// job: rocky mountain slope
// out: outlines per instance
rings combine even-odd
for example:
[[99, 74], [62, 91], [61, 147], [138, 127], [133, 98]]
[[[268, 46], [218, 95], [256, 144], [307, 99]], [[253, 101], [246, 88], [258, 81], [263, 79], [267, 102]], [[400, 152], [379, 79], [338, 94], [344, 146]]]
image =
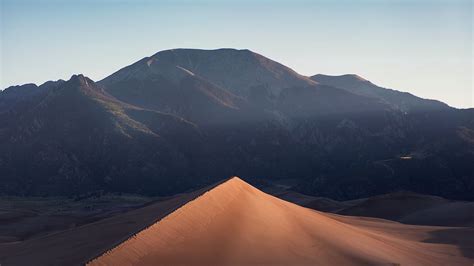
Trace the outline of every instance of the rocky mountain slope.
[[[145, 110], [120, 102], [108, 94], [91, 80], [81, 75], [76, 75], [56, 88], [51, 89], [26, 109], [7, 118], [6, 126], [2, 126], [0, 142], [2, 149], [0, 169], [2, 173], [2, 191], [20, 194], [71, 194], [100, 189], [120, 190], [132, 184], [143, 183], [136, 192], [145, 191], [149, 185], [162, 184], [164, 188], [173, 186], [173, 177], [184, 175], [180, 149], [199, 139], [199, 132], [193, 124], [181, 118], [168, 114]], [[152, 180], [160, 171], [164, 178]], [[157, 168], [160, 161], [160, 169]]]
[[311, 77], [311, 79], [319, 83], [334, 87], [340, 88], [352, 93], [379, 99], [392, 106], [404, 112], [430, 111], [435, 110], [444, 110], [448, 109], [448, 105], [436, 100], [429, 100], [420, 98], [409, 93], [399, 91], [380, 87], [365, 79], [359, 76], [351, 74], [336, 76], [318, 74]]
[[473, 109], [459, 110], [435, 101], [425, 100], [409, 94], [381, 88], [354, 76], [333, 77], [318, 75], [309, 78], [263, 56], [247, 50], [224, 49], [214, 50], [176, 49], [159, 52], [120, 70], [96, 83], [80, 74], [68, 81], [51, 82], [41, 86], [31, 85], [10, 88], [0, 93], [0, 170], [2, 174], [1, 193], [44, 195], [80, 193], [98, 190], [164, 195], [180, 192], [214, 182], [225, 176], [238, 175], [257, 182], [274, 178], [293, 178], [299, 180], [296, 189], [307, 194], [342, 199], [358, 198], [402, 189], [460, 199], [473, 199], [474, 145], [474, 113]]

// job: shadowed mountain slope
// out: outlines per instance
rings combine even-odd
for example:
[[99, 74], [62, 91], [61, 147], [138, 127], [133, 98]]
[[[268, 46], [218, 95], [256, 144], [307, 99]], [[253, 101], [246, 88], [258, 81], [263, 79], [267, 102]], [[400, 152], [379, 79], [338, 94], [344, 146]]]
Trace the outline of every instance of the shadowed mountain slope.
[[[90, 80], [47, 83], [39, 87], [32, 85], [11, 88], [0, 94], [0, 147], [4, 153], [0, 154], [1, 185], [0, 192], [11, 194], [53, 195], [60, 192], [80, 194], [96, 190], [143, 193], [159, 195], [176, 193], [213, 183], [223, 176], [239, 175], [256, 180], [291, 178], [298, 179], [296, 190], [305, 194], [345, 200], [405, 190], [457, 199], [473, 199], [474, 181], [470, 173], [474, 172], [474, 114], [472, 109], [460, 110], [382, 88], [369, 88], [370, 93], [359, 88], [370, 83], [353, 76], [346, 77], [343, 84], [311, 80], [276, 62], [248, 50], [222, 49], [215, 50], [175, 49], [156, 53], [118, 71], [96, 84]], [[395, 95], [393, 101], [386, 94]]]
[[367, 80], [356, 75], [346, 74], [347, 75], [334, 76], [319, 74], [310, 77], [311, 79], [319, 83], [343, 89], [352, 93], [379, 99], [404, 112], [430, 111], [437, 110], [444, 110], [449, 108], [447, 105], [439, 101], [420, 98], [409, 93], [399, 91], [380, 87]]
[[[8, 118], [14, 120], [9, 127], [4, 128], [1, 132], [0, 145], [2, 145], [1, 166], [3, 182], [1, 186], [3, 191], [15, 191], [19, 194], [67, 194], [93, 190], [106, 186], [120, 190], [127, 189], [136, 190], [138, 186], [128, 186], [136, 182], [150, 183], [157, 172], [168, 173], [170, 178], [180, 173], [181, 166], [179, 158], [180, 148], [199, 140], [199, 134], [194, 125], [180, 118], [167, 114], [145, 110], [123, 103], [110, 96], [92, 81], [81, 75], [75, 75], [70, 80], [47, 92], [45, 96], [28, 108]], [[178, 139], [183, 134], [187, 135], [185, 139]], [[147, 125], [139, 120], [149, 120]], [[167, 186], [173, 186], [171, 181]]]

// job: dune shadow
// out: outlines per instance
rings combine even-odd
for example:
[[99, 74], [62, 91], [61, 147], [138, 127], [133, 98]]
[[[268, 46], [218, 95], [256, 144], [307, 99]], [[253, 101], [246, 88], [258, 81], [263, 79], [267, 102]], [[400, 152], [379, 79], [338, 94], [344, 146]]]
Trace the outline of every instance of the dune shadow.
[[450, 244], [458, 247], [462, 254], [464, 256], [471, 259], [474, 259], [474, 227], [464, 227], [462, 228], [452, 228], [442, 229], [430, 232], [430, 237], [424, 240], [423, 242], [430, 243]]

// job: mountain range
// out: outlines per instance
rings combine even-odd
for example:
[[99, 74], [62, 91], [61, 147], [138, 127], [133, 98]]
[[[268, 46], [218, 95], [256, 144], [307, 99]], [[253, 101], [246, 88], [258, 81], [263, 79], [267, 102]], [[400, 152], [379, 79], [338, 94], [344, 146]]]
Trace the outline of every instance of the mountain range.
[[28, 84], [10, 87], [0, 92], [0, 193], [23, 195], [69, 195], [97, 191], [137, 193], [151, 195], [169, 195], [205, 186], [226, 177], [237, 175], [254, 184], [285, 178], [297, 180], [293, 189], [306, 194], [345, 200], [404, 190], [456, 199], [474, 200], [474, 109], [456, 109], [438, 101], [422, 99], [411, 94], [380, 87], [356, 75], [329, 76], [320, 74], [309, 77], [300, 74], [281, 64], [249, 50], [223, 49], [214, 50], [174, 49], [159, 52], [121, 69], [102, 80], [96, 82], [82, 75], [74, 75], [68, 80], [49, 81], [42, 85]]

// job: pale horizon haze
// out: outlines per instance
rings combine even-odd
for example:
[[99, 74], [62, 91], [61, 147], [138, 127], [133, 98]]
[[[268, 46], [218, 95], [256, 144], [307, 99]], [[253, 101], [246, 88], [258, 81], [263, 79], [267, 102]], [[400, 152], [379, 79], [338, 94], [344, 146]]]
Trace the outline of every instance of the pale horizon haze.
[[1, 17], [0, 22], [0, 90], [12, 85], [31, 83], [41, 84], [48, 80], [67, 79], [73, 74], [81, 73], [97, 81], [128, 65], [162, 50], [177, 48], [215, 49], [224, 48], [249, 49], [281, 63], [304, 75], [324, 74], [337, 75], [350, 73], [359, 75], [380, 86], [412, 93], [420, 97], [439, 100], [458, 108], [474, 108], [473, 75], [473, 4], [471, 0], [429, 0], [293, 1], [213, 1], [89, 0], [80, 1], [64, 0], [0, 0]]

